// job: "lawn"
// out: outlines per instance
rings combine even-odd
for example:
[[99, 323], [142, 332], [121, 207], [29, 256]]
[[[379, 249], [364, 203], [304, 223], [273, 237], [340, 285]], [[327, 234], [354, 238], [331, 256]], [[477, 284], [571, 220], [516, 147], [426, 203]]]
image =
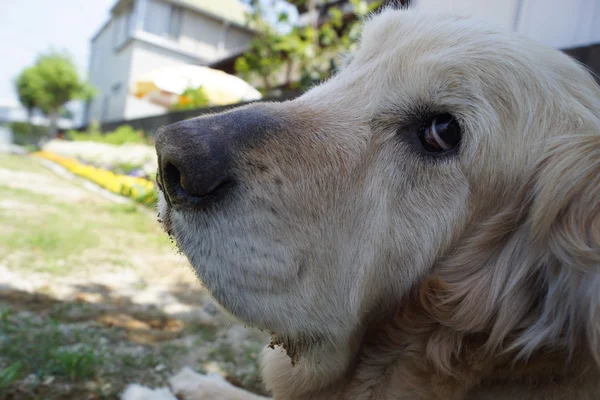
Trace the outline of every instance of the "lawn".
[[233, 383], [261, 393], [256, 358], [266, 340], [261, 333], [247, 328], [217, 307], [195, 278], [183, 258], [161, 230], [152, 211], [134, 203], [117, 204], [87, 190], [80, 184], [55, 175], [31, 157], [0, 154], [0, 399], [116, 399], [128, 383], [139, 383], [155, 387], [167, 385], [168, 377], [187, 365], [199, 372], [207, 371], [220, 373]]
[[[6, 179], [0, 180], [0, 231], [0, 251], [4, 262], [20, 269], [62, 273], [68, 273], [80, 268], [100, 265], [111, 266], [131, 266], [131, 255], [138, 253], [170, 254], [173, 246], [147, 211], [133, 204], [116, 204], [87, 192], [83, 189], [52, 174], [34, 160], [19, 156], [0, 155], [0, 166]], [[40, 184], [54, 189], [50, 191], [42, 189]], [[62, 188], [68, 195], [60, 196]], [[10, 182], [13, 177], [19, 182]]]

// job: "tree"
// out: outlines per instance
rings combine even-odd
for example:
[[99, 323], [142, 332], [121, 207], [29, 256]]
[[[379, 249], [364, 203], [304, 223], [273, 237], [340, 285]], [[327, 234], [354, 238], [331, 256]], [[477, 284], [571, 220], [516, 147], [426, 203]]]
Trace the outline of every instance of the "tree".
[[93, 88], [86, 82], [81, 80], [71, 59], [67, 54], [52, 51], [38, 57], [34, 66], [26, 68], [17, 79], [15, 83], [21, 103], [27, 108], [30, 114], [33, 108], [38, 108], [48, 116], [50, 123], [47, 135], [51, 138], [56, 137], [58, 117], [65, 104], [74, 99], [90, 100], [94, 93]]
[[32, 123], [33, 111], [37, 105], [38, 95], [42, 86], [38, 75], [33, 67], [28, 67], [22, 71], [22, 73], [17, 77], [15, 84], [20, 103], [24, 106], [27, 111], [28, 117], [28, 122], [31, 127]]
[[[360, 34], [360, 19], [381, 5], [381, 1], [350, 0], [354, 17], [351, 21], [345, 20], [343, 11], [336, 7], [327, 8], [328, 17], [320, 25], [317, 17], [304, 26], [292, 26], [288, 33], [281, 34], [265, 20], [263, 10], [265, 0], [252, 0], [252, 12], [248, 15], [249, 23], [259, 34], [250, 42], [248, 50], [236, 60], [235, 67], [237, 74], [244, 79], [249, 80], [254, 76], [260, 77], [263, 93], [269, 93], [278, 80], [282, 80], [291, 88], [307, 88], [316, 82], [326, 78], [337, 68], [339, 53], [351, 51]], [[295, 2], [304, 1], [309, 15], [317, 15], [316, 11], [317, 7], [316, 0], [298, 0]], [[278, 18], [279, 23], [286, 23], [289, 17], [283, 13]], [[294, 81], [293, 74], [297, 74], [298, 79]]]
[[201, 108], [210, 105], [210, 100], [205, 91], [201, 87], [193, 88], [191, 87], [186, 89], [179, 97], [178, 101], [172, 106], [171, 105], [171, 110], [185, 110]]
[[[253, 74], [257, 74], [261, 80], [263, 93], [267, 93], [273, 88], [275, 76], [286, 62], [285, 54], [282, 50], [282, 44], [286, 39], [286, 35], [281, 35], [276, 32], [275, 28], [266, 21], [263, 16], [263, 7], [260, 0], [251, 0], [252, 12], [247, 15], [249, 25], [258, 33], [250, 42], [247, 50], [242, 56], [237, 58], [234, 66], [236, 73], [246, 80], [250, 80]], [[279, 22], [285, 22], [287, 15], [282, 14], [278, 17]]]

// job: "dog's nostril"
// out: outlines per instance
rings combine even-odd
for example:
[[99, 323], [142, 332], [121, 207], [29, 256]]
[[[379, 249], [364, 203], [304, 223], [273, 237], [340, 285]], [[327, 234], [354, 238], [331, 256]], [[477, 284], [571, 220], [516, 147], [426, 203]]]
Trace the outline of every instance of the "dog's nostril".
[[161, 179], [168, 204], [177, 205], [192, 205], [204, 207], [209, 203], [215, 201], [227, 192], [235, 185], [234, 179], [225, 171], [214, 169], [203, 169], [197, 164], [191, 164], [194, 168], [185, 169], [185, 167], [179, 167], [170, 161], [165, 161], [161, 169]]
[[164, 167], [163, 172], [163, 181], [167, 191], [172, 193], [180, 190], [184, 190], [182, 183], [182, 177], [181, 173], [177, 167], [173, 163], [167, 162]]

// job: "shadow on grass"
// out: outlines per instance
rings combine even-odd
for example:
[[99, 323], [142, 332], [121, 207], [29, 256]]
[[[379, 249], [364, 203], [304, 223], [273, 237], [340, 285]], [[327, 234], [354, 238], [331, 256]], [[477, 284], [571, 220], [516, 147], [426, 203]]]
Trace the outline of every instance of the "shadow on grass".
[[[117, 399], [126, 385], [134, 382], [154, 387], [169, 385], [167, 379], [186, 364], [200, 372], [206, 371], [205, 365], [216, 363], [229, 382], [261, 394], [265, 394], [258, 376], [257, 357], [263, 342], [250, 340], [243, 343], [233, 343], [219, 339], [224, 333], [223, 319], [216, 318], [212, 321], [184, 320], [168, 315], [155, 306], [136, 304], [132, 299], [113, 292], [110, 287], [98, 284], [77, 285], [77, 292], [68, 300], [60, 300], [48, 294], [0, 288], [0, 399]], [[202, 307], [193, 297], [187, 284], [170, 293], [194, 306]]]

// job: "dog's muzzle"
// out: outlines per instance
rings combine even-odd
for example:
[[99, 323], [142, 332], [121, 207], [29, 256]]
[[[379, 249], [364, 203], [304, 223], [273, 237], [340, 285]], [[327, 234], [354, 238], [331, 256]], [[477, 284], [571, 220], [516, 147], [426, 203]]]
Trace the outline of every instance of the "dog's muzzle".
[[239, 157], [246, 151], [260, 143], [262, 138], [278, 129], [281, 122], [271, 116], [258, 104], [244, 108], [220, 114], [186, 120], [160, 128], [156, 135], [155, 140], [159, 166], [158, 167], [157, 182], [169, 205], [175, 208], [203, 208], [213, 204], [223, 198], [239, 183], [235, 171], [239, 166]]

